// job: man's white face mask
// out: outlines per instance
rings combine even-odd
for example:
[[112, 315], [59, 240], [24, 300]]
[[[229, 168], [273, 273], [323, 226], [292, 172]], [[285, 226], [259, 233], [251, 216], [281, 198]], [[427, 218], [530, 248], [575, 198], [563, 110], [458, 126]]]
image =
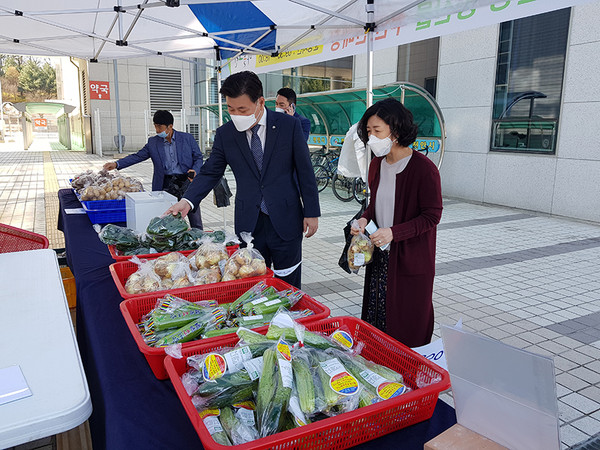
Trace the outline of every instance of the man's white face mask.
[[248, 130], [257, 121], [256, 114], [259, 105], [257, 104], [256, 108], [253, 114], [247, 116], [245, 115], [230, 115], [232, 121], [233, 121], [234, 125], [238, 131], [242, 132]]

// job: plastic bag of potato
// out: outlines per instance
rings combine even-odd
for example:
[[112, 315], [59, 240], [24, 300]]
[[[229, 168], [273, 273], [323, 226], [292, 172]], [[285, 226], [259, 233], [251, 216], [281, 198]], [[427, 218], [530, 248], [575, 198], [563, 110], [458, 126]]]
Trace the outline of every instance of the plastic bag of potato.
[[223, 276], [222, 281], [229, 281], [239, 279], [265, 275], [267, 271], [265, 260], [258, 250], [254, 249], [252, 242], [253, 239], [250, 233], [242, 232], [239, 237], [248, 244], [245, 248], [241, 248], [232, 254], [225, 264], [223, 271]]

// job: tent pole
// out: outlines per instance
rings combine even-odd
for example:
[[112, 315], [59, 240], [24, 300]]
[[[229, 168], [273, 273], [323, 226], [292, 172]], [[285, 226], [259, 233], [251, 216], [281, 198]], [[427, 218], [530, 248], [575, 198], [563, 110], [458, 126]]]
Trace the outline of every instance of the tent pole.
[[[365, 26], [365, 30], [367, 33], [367, 80], [366, 107], [369, 108], [373, 103], [373, 34], [375, 25], [374, 20], [374, 0], [366, 0], [367, 22]], [[371, 159], [371, 151], [368, 145], [365, 150], [367, 177], [368, 180], [369, 167]], [[370, 190], [367, 182], [366, 185], [366, 190], [365, 203], [367, 206], [369, 202]]]
[[223, 110], [222, 97], [220, 93], [222, 80], [221, 77], [221, 69], [217, 67], [217, 90], [218, 100], [219, 122], [219, 126], [223, 125]]
[[118, 68], [116, 59], [113, 59], [114, 77], [114, 86], [116, 106], [117, 131], [118, 135], [118, 148], [119, 154], [123, 152], [122, 134], [121, 127], [120, 104], [119, 97]]
[[373, 37], [374, 15], [374, 0], [367, 0], [366, 11], [367, 9], [367, 22], [365, 27], [367, 34], [367, 81], [366, 104], [367, 109], [373, 104]]

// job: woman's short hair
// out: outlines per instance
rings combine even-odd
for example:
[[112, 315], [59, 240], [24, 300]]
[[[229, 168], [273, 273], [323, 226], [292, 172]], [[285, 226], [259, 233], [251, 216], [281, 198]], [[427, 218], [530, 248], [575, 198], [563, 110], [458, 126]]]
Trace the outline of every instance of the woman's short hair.
[[392, 140], [397, 139], [398, 146], [409, 147], [416, 139], [418, 132], [418, 127], [413, 121], [413, 115], [402, 103], [392, 98], [388, 98], [379, 101], [368, 108], [358, 123], [357, 130], [360, 139], [366, 144], [369, 137], [367, 130], [367, 123], [370, 117], [375, 115], [385, 122], [390, 128]]

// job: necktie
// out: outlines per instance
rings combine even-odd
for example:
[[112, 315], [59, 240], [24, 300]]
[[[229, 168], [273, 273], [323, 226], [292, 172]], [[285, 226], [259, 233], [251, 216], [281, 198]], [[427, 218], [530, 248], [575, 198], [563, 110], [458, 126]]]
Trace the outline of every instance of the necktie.
[[[261, 125], [257, 124], [251, 128], [252, 133], [250, 145], [250, 149], [251, 151], [260, 175], [262, 169], [263, 155], [263, 150], [262, 146], [258, 132], [260, 126]], [[263, 213], [268, 214], [267, 207], [263, 197], [261, 197], [261, 201], [260, 208]]]

